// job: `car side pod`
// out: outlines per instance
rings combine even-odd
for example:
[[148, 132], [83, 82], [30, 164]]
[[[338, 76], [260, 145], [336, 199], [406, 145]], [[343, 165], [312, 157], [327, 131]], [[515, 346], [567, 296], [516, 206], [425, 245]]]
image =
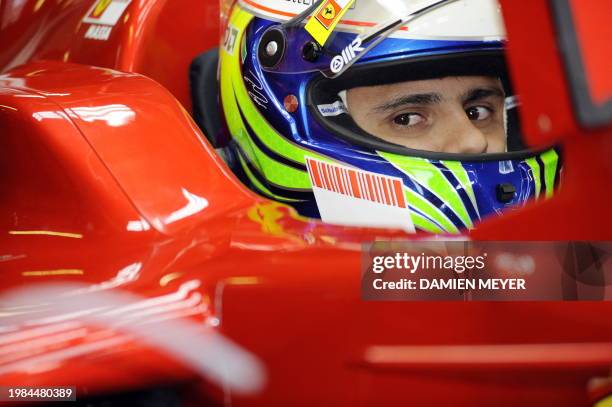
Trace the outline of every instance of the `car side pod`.
[[[92, 227], [122, 228], [127, 232], [154, 230], [160, 233], [172, 235], [219, 215], [254, 203], [258, 200], [237, 182], [207, 142], [186, 111], [166, 89], [144, 76], [101, 68], [56, 62], [43, 62], [24, 65], [0, 76], [1, 121], [3, 130], [2, 147], [4, 173], [9, 189], [23, 191], [4, 198], [0, 205], [19, 216], [36, 202], [45, 204], [37, 208], [40, 223], [55, 224], [82, 234], [92, 232]], [[5, 228], [11, 229], [16, 224], [5, 224]], [[33, 219], [31, 227], [37, 226]]]

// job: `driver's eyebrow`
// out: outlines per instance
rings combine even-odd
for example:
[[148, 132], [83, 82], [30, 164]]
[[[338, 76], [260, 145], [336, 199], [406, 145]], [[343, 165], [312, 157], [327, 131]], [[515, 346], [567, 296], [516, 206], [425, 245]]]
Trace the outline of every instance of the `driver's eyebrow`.
[[397, 98], [385, 102], [373, 108], [373, 111], [380, 112], [386, 112], [384, 111], [392, 110], [405, 105], [429, 105], [433, 104], [440, 103], [442, 99], [439, 93], [425, 93], [423, 94], [414, 94], [401, 96]]
[[474, 88], [469, 90], [462, 95], [461, 99], [464, 104], [475, 102], [489, 97], [498, 97], [505, 98], [505, 93], [501, 88], [495, 87], [480, 87], [478, 88]]

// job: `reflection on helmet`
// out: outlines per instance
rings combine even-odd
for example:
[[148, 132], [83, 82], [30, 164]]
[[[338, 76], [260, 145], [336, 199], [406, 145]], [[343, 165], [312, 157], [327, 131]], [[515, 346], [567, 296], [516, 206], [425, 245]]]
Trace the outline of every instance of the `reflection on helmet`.
[[[517, 101], [507, 77], [503, 51], [504, 31], [499, 8], [495, 0], [426, 1], [422, 0], [323, 1], [315, 4], [285, 0], [238, 0], [230, 15], [220, 57], [221, 102], [229, 148], [235, 158], [235, 171], [252, 189], [265, 196], [294, 206], [301, 214], [337, 224], [399, 228], [436, 233], [456, 233], [473, 228], [481, 219], [521, 206], [529, 200], [551, 196], [559, 179], [560, 161], [555, 149], [535, 151], [524, 148], [518, 129]], [[392, 121], [388, 129], [415, 129], [413, 122], [424, 126], [420, 145], [409, 140], [413, 133], [405, 138], [379, 130]], [[482, 146], [460, 147], [464, 136], [460, 126], [484, 138]], [[313, 34], [308, 22], [328, 25]]]

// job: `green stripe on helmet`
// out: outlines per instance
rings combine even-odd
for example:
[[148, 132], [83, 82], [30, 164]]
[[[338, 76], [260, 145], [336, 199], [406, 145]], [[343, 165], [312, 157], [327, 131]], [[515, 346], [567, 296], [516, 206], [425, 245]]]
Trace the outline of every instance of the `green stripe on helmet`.
[[542, 186], [540, 176], [540, 166], [535, 157], [532, 157], [525, 160], [525, 161], [531, 170], [532, 177], [534, 181], [535, 185], [535, 197], [538, 198], [541, 192]]
[[393, 165], [408, 175], [413, 180], [422, 186], [426, 188], [433, 194], [437, 196], [455, 213], [468, 228], [473, 228], [472, 220], [463, 201], [453, 186], [437, 167], [425, 159], [416, 157], [402, 156], [378, 151], [378, 153]]
[[277, 199], [276, 195], [270, 191], [262, 184], [258, 180], [252, 173], [248, 166], [245, 162], [241, 156], [238, 156], [239, 161], [244, 172], [251, 183], [258, 192], [268, 197], [273, 199]]
[[555, 179], [557, 170], [558, 162], [558, 154], [554, 149], [550, 149], [542, 154], [540, 157], [541, 160], [544, 165], [544, 172], [546, 188], [546, 198], [549, 198], [553, 195], [555, 186]]
[[241, 166], [243, 169], [249, 180], [259, 193], [268, 197], [275, 200], [288, 203], [299, 202], [299, 200], [284, 197], [277, 195], [270, 191], [267, 187], [260, 183], [241, 156], [238, 156]]
[[[240, 111], [255, 135], [271, 151], [288, 160], [302, 165], [306, 163], [305, 155], [327, 162], [334, 163], [331, 159], [299, 146], [279, 134], [263, 117], [249, 95], [243, 76], [239, 52], [235, 52], [231, 55], [222, 49], [221, 54], [221, 99], [230, 132], [252, 163], [258, 168], [269, 182], [285, 188], [311, 190], [311, 185], [308, 173], [286, 165], [275, 160], [262, 151], [251, 139], [241, 116]], [[238, 6], [230, 18], [230, 24], [238, 30], [237, 41], [242, 41], [246, 28], [254, 16]]]
[[229, 129], [233, 137], [247, 156], [247, 158], [266, 174], [266, 178], [276, 184], [293, 188], [310, 189], [311, 185], [307, 172], [298, 170], [276, 161], [269, 157], [252, 143], [241, 117], [231, 88], [222, 80], [222, 103], [225, 111]]
[[[241, 125], [241, 120], [236, 101], [234, 97], [232, 79], [225, 75], [221, 75], [220, 87], [222, 107], [224, 112], [229, 130], [233, 138], [238, 142], [250, 161], [260, 167], [260, 165], [257, 159], [257, 155], [254, 150], [252, 144], [248, 139], [248, 135], [243, 125]], [[222, 57], [221, 64], [221, 69], [224, 69], [226, 64]]]
[[470, 180], [469, 175], [461, 163], [457, 161], [441, 161], [453, 174], [458, 181], [466, 192], [472, 203], [479, 217], [480, 215], [474, 191]]
[[[251, 140], [241, 117], [237, 100], [239, 93], [245, 95], [248, 102], [244, 101], [240, 105], [251, 109], [250, 113], [244, 112], [246, 117], [251, 116], [261, 117], [259, 113], [254, 113], [252, 109], [256, 110], [247, 93], [240, 71], [239, 57], [237, 51], [233, 56], [222, 50], [221, 65], [221, 70], [232, 74], [231, 75], [221, 74], [221, 93], [222, 105], [230, 133], [253, 164], [264, 173], [270, 182], [284, 187], [299, 189], [310, 190], [311, 186], [309, 177], [306, 171], [301, 171], [274, 160], [261, 151]], [[251, 20], [253, 16], [237, 8], [231, 19], [231, 24], [239, 29], [241, 33]], [[275, 132], [270, 128], [259, 131], [258, 135], [268, 132]], [[302, 162], [304, 153], [302, 151]], [[238, 71], [238, 76], [234, 73]]]
[[[266, 146], [270, 149], [288, 160], [305, 165], [305, 150], [295, 145], [277, 132], [263, 117], [251, 99], [245, 86], [242, 77], [241, 70], [233, 67], [232, 74], [236, 98], [246, 120], [247, 120], [253, 131]], [[317, 156], [314, 152], [309, 154]]]
[[453, 233], [459, 233], [458, 228], [448, 218], [444, 213], [419, 194], [408, 188], [404, 188], [405, 195], [409, 206], [413, 207], [438, 223], [444, 230], [444, 232]]
[[[305, 149], [297, 145], [281, 135], [265, 120], [252, 100], [244, 83], [243, 74], [238, 56], [226, 54], [222, 57], [227, 60], [228, 64], [222, 67], [223, 74], [228, 74], [232, 79], [235, 95], [239, 105], [248, 123], [253, 130], [264, 144], [273, 151], [287, 159], [301, 164], [305, 164]], [[239, 36], [242, 37], [246, 28], [253, 17], [253, 15], [243, 10], [237, 12], [237, 16], [232, 18], [231, 22], [239, 31]], [[314, 152], [308, 151], [308, 154], [314, 157], [326, 161], [330, 160], [325, 157], [319, 155]]]
[[444, 233], [444, 231], [437, 225], [429, 219], [426, 218], [420, 214], [416, 212], [411, 210], [410, 212], [411, 218], [415, 228], [431, 233], [438, 234]]

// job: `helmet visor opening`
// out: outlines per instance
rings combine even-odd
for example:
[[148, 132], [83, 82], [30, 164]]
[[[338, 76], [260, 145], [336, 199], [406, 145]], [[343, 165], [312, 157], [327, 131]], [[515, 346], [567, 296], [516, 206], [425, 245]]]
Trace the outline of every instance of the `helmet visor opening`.
[[340, 138], [370, 150], [435, 159], [458, 160], [499, 160], [516, 159], [533, 155], [535, 151], [525, 148], [520, 131], [518, 99], [513, 93], [507, 75], [502, 50], [467, 52], [356, 66], [340, 78], [330, 79], [322, 76], [313, 81], [309, 89], [309, 106], [312, 113], [322, 126]]

